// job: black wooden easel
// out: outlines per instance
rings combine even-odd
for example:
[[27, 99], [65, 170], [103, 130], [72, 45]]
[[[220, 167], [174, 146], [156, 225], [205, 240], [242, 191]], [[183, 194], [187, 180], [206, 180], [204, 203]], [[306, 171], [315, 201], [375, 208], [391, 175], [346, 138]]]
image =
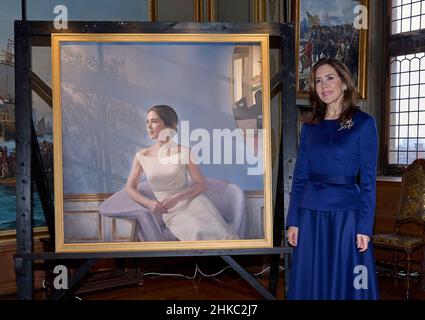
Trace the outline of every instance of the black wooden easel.
[[[52, 297], [58, 299], [70, 293], [98, 259], [121, 258], [202, 256], [220, 256], [266, 299], [275, 299], [279, 274], [279, 264], [280, 255], [284, 254], [286, 286], [289, 275], [288, 268], [292, 250], [281, 242], [284, 228], [284, 189], [289, 185], [291, 164], [296, 155], [296, 138], [297, 118], [295, 84], [295, 45], [294, 26], [290, 24], [268, 23], [191, 23], [175, 22], [171, 23], [125, 22], [69, 22], [67, 30], [55, 30], [51, 21], [28, 21], [24, 20], [15, 21], [15, 84], [16, 106], [16, 150], [17, 154], [16, 173], [17, 213], [17, 252], [14, 257], [18, 299], [32, 299], [33, 265], [34, 260], [40, 260], [45, 262], [65, 260], [82, 259], [86, 261], [70, 281], [70, 291], [62, 290], [56, 292]], [[54, 209], [48, 182], [44, 170], [32, 121], [31, 90], [35, 90], [40, 95], [45, 94], [47, 100], [52, 91], [31, 72], [31, 46], [50, 46], [50, 34], [59, 32], [74, 33], [229, 33], [268, 34], [270, 38], [270, 49], [280, 49], [281, 63], [280, 72], [271, 79], [271, 94], [281, 91], [282, 135], [280, 144], [278, 178], [274, 215], [274, 228], [273, 233], [274, 247], [269, 249], [196, 250], [184, 251], [134, 252], [85, 253], [59, 253], [53, 252], [33, 253], [32, 246], [31, 183], [35, 181], [40, 194], [52, 245], [54, 242]], [[271, 255], [271, 267], [268, 290], [231, 257], [238, 255]]]

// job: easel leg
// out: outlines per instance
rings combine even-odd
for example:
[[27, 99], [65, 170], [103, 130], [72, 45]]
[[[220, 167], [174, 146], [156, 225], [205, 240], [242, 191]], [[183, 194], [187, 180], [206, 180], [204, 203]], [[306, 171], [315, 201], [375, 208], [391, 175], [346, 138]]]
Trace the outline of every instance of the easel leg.
[[[28, 21], [22, 21], [21, 24], [15, 24], [15, 94], [16, 144], [16, 253], [30, 253], [33, 247], [32, 230], [31, 186], [32, 182], [31, 175], [31, 131], [30, 131], [32, 120], [31, 97], [31, 83], [29, 74], [31, 69], [31, 52], [30, 29]], [[32, 261], [18, 258], [15, 261], [16, 282], [17, 286], [18, 299], [32, 299], [32, 284], [33, 280], [32, 269]]]
[[227, 256], [221, 256], [223, 260], [224, 260], [238, 273], [255, 289], [266, 299], [269, 300], [276, 300], [276, 297], [272, 294], [265, 288], [249, 273], [232, 258], [233, 257]]
[[32, 300], [32, 283], [33, 279], [32, 268], [32, 260], [25, 260], [21, 258], [14, 258], [17, 292], [17, 300]]
[[284, 275], [284, 282], [285, 280], [284, 287], [284, 299], [286, 299], [287, 293], [288, 293], [290, 277], [290, 265], [291, 261], [290, 261], [292, 254], [290, 254], [286, 253], [285, 255], [284, 253], [284, 266], [285, 270]]
[[280, 256], [278, 255], [272, 255], [271, 258], [270, 268], [269, 281], [269, 292], [276, 296], [279, 278], [279, 264]]
[[90, 270], [97, 262], [97, 259], [89, 259], [79, 268], [77, 272], [71, 280], [69, 284], [69, 289], [67, 290], [56, 290], [53, 294], [50, 299], [53, 300], [58, 300], [76, 291], [77, 287], [77, 285], [81, 280]]

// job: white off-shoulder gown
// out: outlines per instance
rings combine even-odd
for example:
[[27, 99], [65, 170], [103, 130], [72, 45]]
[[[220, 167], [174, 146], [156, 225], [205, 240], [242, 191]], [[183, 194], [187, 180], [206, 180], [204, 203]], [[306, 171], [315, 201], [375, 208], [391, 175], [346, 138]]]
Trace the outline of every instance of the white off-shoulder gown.
[[[168, 213], [163, 214], [162, 217], [166, 225], [177, 238], [183, 241], [206, 240], [227, 240], [238, 239], [238, 236], [229, 224], [228, 225], [218, 210], [208, 197], [203, 194], [201, 194], [191, 199], [181, 201], [175, 207], [168, 209]], [[187, 178], [187, 166], [190, 154], [189, 149], [182, 149], [181, 153], [165, 157], [159, 158], [146, 156], [138, 152], [137, 158], [158, 201], [164, 200], [165, 198], [181, 191], [188, 187]]]

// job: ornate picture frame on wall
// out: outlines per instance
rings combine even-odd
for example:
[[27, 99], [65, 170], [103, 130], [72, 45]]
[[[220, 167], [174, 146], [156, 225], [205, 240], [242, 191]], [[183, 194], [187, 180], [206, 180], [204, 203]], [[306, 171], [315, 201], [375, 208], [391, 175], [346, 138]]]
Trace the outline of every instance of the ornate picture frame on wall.
[[312, 67], [319, 59], [327, 57], [337, 59], [345, 63], [349, 68], [357, 85], [359, 97], [366, 100], [367, 82], [366, 74], [367, 68], [368, 34], [367, 23], [363, 21], [359, 24], [362, 28], [357, 28], [356, 22], [360, 21], [361, 15], [367, 18], [369, 10], [369, 0], [334, 0], [330, 1], [320, 0], [292, 0], [293, 18], [296, 28], [296, 87], [298, 96], [308, 96], [308, 77]]
[[[268, 35], [260, 34], [53, 34], [52, 38], [55, 211], [56, 252], [144, 251], [161, 250], [243, 248], [272, 248], [272, 211], [269, 43]], [[162, 121], [170, 134], [166, 144], [152, 154], [156, 137], [151, 126], [152, 121]], [[168, 125], [168, 118], [161, 113], [166, 109], [177, 114], [176, 127]], [[133, 175], [143, 178], [129, 191]], [[202, 185], [205, 189], [197, 192], [196, 184]], [[161, 150], [167, 150], [165, 156], [161, 156]]]

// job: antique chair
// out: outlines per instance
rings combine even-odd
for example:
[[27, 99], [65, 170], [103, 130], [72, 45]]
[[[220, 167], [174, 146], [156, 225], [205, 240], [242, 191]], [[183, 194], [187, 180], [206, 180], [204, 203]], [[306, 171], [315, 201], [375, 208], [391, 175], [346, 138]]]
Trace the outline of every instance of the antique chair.
[[[156, 215], [151, 213], [145, 208], [130, 198], [123, 189], [113, 195], [102, 203], [99, 208], [99, 212], [104, 216], [112, 218], [121, 218], [128, 219], [132, 221], [130, 241], [174, 241], [178, 240], [165, 225], [160, 215]], [[214, 204], [222, 215], [226, 222], [230, 224], [241, 239], [245, 239], [246, 224], [247, 220], [246, 211], [245, 198], [243, 190], [236, 185], [227, 181], [208, 177], [205, 177], [207, 188], [205, 193]], [[146, 180], [138, 184], [138, 190], [146, 196], [153, 198], [154, 196]], [[191, 184], [190, 177], [189, 184]]]
[[[374, 246], [389, 249], [393, 251], [392, 261], [385, 263], [391, 266], [391, 275], [396, 278], [403, 276], [405, 281], [405, 298], [410, 299], [412, 268], [412, 263], [420, 262], [422, 274], [422, 287], [424, 287], [425, 281], [424, 277], [425, 273], [425, 159], [418, 159], [408, 166], [404, 172], [402, 177], [401, 194], [400, 201], [395, 221], [393, 233], [373, 235], [372, 240]], [[413, 224], [421, 227], [422, 235], [418, 236], [413, 235], [405, 231], [409, 224]], [[419, 261], [412, 259], [413, 254], [420, 254], [421, 258]], [[386, 261], [378, 261], [380, 263]]]

